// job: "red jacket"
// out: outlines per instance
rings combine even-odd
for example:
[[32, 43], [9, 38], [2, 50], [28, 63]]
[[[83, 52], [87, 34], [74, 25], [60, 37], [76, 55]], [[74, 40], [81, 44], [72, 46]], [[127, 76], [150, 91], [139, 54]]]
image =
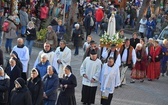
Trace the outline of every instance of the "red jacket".
[[97, 22], [101, 22], [104, 16], [104, 14], [102, 10], [102, 8], [101, 10], [100, 8], [96, 10], [95, 17]]
[[41, 7], [40, 10], [40, 19], [46, 19], [48, 16], [48, 12], [49, 10], [47, 6], [43, 6], [45, 7]]

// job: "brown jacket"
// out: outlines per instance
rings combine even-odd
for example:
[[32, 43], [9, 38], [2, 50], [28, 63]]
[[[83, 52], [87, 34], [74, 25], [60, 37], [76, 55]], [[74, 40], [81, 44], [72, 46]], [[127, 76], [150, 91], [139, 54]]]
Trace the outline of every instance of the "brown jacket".
[[12, 39], [16, 38], [17, 37], [16, 33], [17, 27], [16, 26], [12, 21], [8, 20], [7, 20], [10, 24], [8, 30], [9, 28], [9, 32], [4, 32], [5, 38]]
[[[46, 42], [47, 40], [51, 45], [52, 48], [56, 48], [57, 46], [58, 41], [57, 43], [57, 37], [56, 33], [52, 30], [51, 32], [47, 32], [46, 37]], [[52, 43], [49, 42], [54, 42]]]
[[[128, 49], [130, 49], [128, 51], [126, 64], [129, 65], [132, 63], [132, 50], [135, 49], [131, 46], [130, 45]], [[125, 45], [122, 45], [119, 52], [120, 52], [121, 57], [121, 59], [125, 48]]]

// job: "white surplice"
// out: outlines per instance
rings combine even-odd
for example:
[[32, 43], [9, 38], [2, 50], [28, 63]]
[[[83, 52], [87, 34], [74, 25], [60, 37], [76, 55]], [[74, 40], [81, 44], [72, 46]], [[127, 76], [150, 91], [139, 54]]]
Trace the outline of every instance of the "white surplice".
[[118, 78], [119, 74], [118, 76], [119, 71], [118, 73], [118, 68], [116, 64], [115, 63], [112, 67], [108, 66], [108, 64], [106, 63], [104, 64], [103, 65], [100, 78], [101, 88], [101, 92], [102, 92], [104, 96], [108, 97], [108, 95], [113, 93], [117, 83], [119, 87], [120, 84], [120, 80]]
[[[63, 76], [63, 74], [65, 74], [64, 68], [68, 65], [70, 65], [71, 59], [71, 50], [66, 46], [64, 50], [62, 51], [60, 51], [60, 47], [57, 47], [57, 48], [54, 55], [53, 64], [52, 64], [55, 68], [57, 71], [59, 78], [62, 78]], [[61, 64], [58, 64], [57, 61], [58, 60], [62, 61], [61, 62]]]

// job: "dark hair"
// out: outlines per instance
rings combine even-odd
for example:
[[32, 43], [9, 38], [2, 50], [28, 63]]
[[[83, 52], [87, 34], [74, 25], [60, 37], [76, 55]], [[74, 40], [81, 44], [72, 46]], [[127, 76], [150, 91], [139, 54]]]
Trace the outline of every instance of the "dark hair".
[[93, 40], [90, 41], [90, 46], [91, 44], [95, 44], [97, 43]]
[[113, 57], [109, 57], [108, 60], [112, 60], [110, 59], [114, 60], [114, 58]]
[[129, 41], [131, 40], [127, 38], [126, 37], [125, 42]]
[[72, 69], [70, 65], [67, 65], [66, 68], [67, 69], [72, 73]]

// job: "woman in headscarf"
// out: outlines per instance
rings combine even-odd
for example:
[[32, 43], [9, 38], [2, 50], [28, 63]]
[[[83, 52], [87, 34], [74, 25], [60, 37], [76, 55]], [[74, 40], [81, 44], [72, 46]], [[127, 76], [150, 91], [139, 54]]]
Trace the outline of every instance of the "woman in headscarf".
[[44, 105], [55, 105], [55, 104], [57, 97], [57, 91], [59, 83], [59, 79], [57, 74], [56, 73], [55, 68], [54, 70], [53, 66], [49, 65], [47, 68], [47, 74], [44, 76], [42, 82], [43, 80], [43, 88], [44, 86], [43, 91]]
[[80, 27], [78, 23], [76, 24], [75, 25], [75, 30], [73, 30], [72, 39], [72, 40], [74, 43], [75, 48], [75, 52], [74, 55], [78, 55], [79, 53], [79, 44], [81, 40], [83, 37], [83, 32], [81, 28], [80, 30]]
[[4, 70], [0, 65], [0, 105], [7, 105], [8, 101], [8, 92], [10, 83], [10, 79], [8, 75], [4, 72]]
[[11, 95], [10, 101], [10, 105], [32, 105], [32, 100], [30, 92], [25, 83], [25, 80], [21, 78], [17, 78], [14, 83], [15, 83], [15, 88], [12, 90]]
[[72, 71], [71, 66], [67, 65], [65, 69], [65, 75], [63, 79], [60, 79], [60, 86], [62, 90], [61, 91], [58, 98], [57, 105], [76, 105], [75, 92], [75, 88], [77, 85], [77, 83], [76, 78], [74, 74], [72, 74]]
[[5, 69], [6, 69], [10, 66], [9, 59], [11, 58], [15, 59], [16, 63], [16, 66], [20, 68], [22, 72], [23, 68], [22, 64], [18, 56], [17, 52], [13, 51], [10, 53], [10, 58], [6, 61], [8, 61]]
[[28, 79], [27, 84], [28, 87], [31, 93], [32, 100], [32, 104], [35, 105], [43, 105], [43, 84], [41, 80], [41, 78], [39, 72], [36, 68], [33, 68], [31, 71], [31, 77]]

